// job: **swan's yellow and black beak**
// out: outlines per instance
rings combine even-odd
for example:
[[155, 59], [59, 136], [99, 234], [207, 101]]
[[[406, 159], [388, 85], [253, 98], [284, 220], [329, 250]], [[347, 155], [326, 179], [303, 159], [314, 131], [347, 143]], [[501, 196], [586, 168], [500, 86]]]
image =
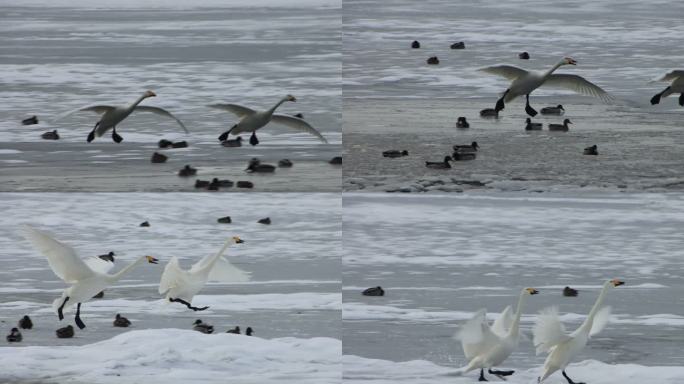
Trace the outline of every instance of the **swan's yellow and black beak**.
[[146, 258], [148, 262], [149, 263], [154, 264], [158, 264], [158, 259], [155, 258], [151, 256], [146, 256]]
[[625, 284], [624, 282], [618, 279], [614, 279], [610, 281], [612, 283], [614, 287], [617, 287]]
[[527, 288], [528, 293], [531, 295], [535, 295], [539, 293], [539, 291], [533, 288]]
[[244, 243], [244, 239], [243, 241], [240, 237], [237, 236], [234, 236], [233, 239], [236, 244]]

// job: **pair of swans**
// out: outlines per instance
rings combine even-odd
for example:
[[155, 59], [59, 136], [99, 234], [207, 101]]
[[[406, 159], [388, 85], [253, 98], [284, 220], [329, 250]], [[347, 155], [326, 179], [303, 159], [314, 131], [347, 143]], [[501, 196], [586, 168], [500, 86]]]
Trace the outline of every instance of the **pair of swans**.
[[[293, 129], [311, 134], [324, 143], [328, 142], [319, 132], [304, 120], [293, 116], [274, 114], [275, 110], [283, 103], [287, 101], [296, 102], [296, 97], [288, 95], [277, 102], [273, 107], [265, 111], [256, 111], [247, 107], [234, 104], [214, 104], [209, 107], [225, 110], [237, 115], [240, 119], [231, 129], [219, 136], [219, 141], [225, 141], [229, 134], [236, 135], [243, 132], [253, 132], [249, 142], [256, 146], [259, 142], [256, 136], [256, 131], [271, 122], [285, 125]], [[153, 91], [148, 90], [132, 103], [126, 106], [97, 105], [85, 107], [77, 110], [68, 112], [57, 118], [58, 120], [78, 111], [90, 111], [101, 115], [100, 119], [89, 134], [86, 142], [92, 142], [97, 137], [103, 136], [107, 131], [112, 130], [112, 138], [114, 142], [119, 143], [124, 139], [116, 131], [116, 126], [134, 112], [150, 112], [174, 119], [186, 133], [190, 133], [181, 121], [163, 108], [139, 105], [144, 99], [157, 96]]]
[[[81, 329], [86, 328], [80, 316], [81, 305], [106, 288], [114, 284], [130, 271], [145, 261], [152, 264], [157, 264], [158, 260], [151, 256], [142, 256], [116, 273], [110, 275], [108, 271], [114, 267], [112, 263], [97, 257], [81, 259], [73, 248], [55, 239], [45, 232], [26, 226], [24, 232], [26, 239], [41, 253], [46, 257], [51, 268], [56, 275], [69, 285], [53, 303], [53, 309], [57, 312], [59, 320], [64, 320], [63, 311], [77, 304], [75, 323]], [[228, 282], [239, 282], [249, 280], [249, 273], [235, 267], [222, 255], [230, 245], [244, 242], [238, 237], [232, 237], [226, 242], [218, 253], [206, 256], [196, 263], [188, 270], [181, 269], [176, 257], [172, 258], [165, 268], [160, 281], [159, 292], [170, 302], [178, 302], [194, 310], [203, 310], [209, 307], [196, 308], [191, 305], [192, 298], [202, 289], [208, 280]]]
[[[500, 371], [492, 369], [503, 363], [517, 347], [519, 338], [519, 323], [521, 314], [527, 298], [539, 292], [532, 288], [525, 288], [520, 293], [516, 313], [512, 314], [512, 306], [507, 306], [490, 328], [486, 318], [486, 310], [480, 310], [464, 324], [455, 337], [461, 341], [465, 356], [470, 363], [455, 373], [463, 374], [476, 369], [480, 369], [479, 381], [487, 381], [483, 373], [486, 367], [489, 373], [501, 377], [511, 375], [514, 371]], [[582, 351], [590, 337], [600, 332], [607, 324], [610, 314], [610, 307], [601, 307], [609, 289], [625, 284], [621, 280], [613, 279], [605, 282], [599, 295], [585, 321], [573, 332], [568, 335], [559, 319], [557, 307], [546, 308], [541, 312], [533, 329], [533, 340], [537, 354], [544, 352], [549, 353], [544, 365], [542, 374], [539, 378], [540, 384], [559, 369], [569, 384], [577, 384], [566, 374], [565, 370], [570, 361]]]

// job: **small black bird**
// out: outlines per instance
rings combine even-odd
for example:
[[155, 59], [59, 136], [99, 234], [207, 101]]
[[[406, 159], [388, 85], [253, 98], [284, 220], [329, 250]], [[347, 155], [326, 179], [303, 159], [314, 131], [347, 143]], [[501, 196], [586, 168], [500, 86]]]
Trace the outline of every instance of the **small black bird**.
[[237, 334], [241, 334], [240, 328], [241, 327], [237, 326], [233, 329], [229, 329], [231, 330], [226, 331], [226, 333]]
[[362, 295], [367, 296], [384, 296], [385, 292], [380, 286], [369, 288], [362, 292]]
[[245, 334], [248, 336], [252, 336], [253, 332], [253, 329], [251, 327], [247, 327]]
[[17, 328], [12, 328], [10, 334], [6, 336], [7, 341], [11, 343], [14, 342], [21, 342], [23, 338], [21, 333], [20, 332]]
[[563, 289], [563, 296], [568, 297], [574, 297], [578, 296], [578, 291], [567, 286]]
[[74, 331], [73, 326], [69, 325], [67, 327], [56, 329], [56, 334], [58, 338], [72, 338], [74, 335]]
[[128, 319], [124, 317], [119, 314], [116, 314], [115, 320], [113, 322], [113, 326], [116, 327], [127, 327], [131, 325], [131, 323]]
[[207, 334], [212, 334], [214, 330], [213, 326], [203, 323], [201, 319], [197, 319], [194, 323], [193, 330], [194, 330]]
[[19, 322], [18, 324], [21, 329], [32, 329], [33, 325], [32, 321], [31, 320], [28, 315], [25, 315]]

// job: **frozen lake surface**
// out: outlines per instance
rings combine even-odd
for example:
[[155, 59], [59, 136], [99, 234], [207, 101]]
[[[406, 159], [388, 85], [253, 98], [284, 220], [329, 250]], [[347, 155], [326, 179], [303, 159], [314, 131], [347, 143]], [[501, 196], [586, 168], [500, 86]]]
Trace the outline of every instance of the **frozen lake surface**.
[[[549, 194], [531, 196], [522, 192], [481, 196], [470, 193], [462, 195], [406, 195], [344, 194], [343, 350], [345, 355], [345, 376], [362, 381], [374, 377], [381, 381], [396, 379], [400, 382], [448, 382], [438, 374], [466, 365], [460, 343], [451, 339], [459, 326], [481, 308], [487, 308], [493, 319], [507, 305], [514, 305], [521, 288], [534, 287], [541, 293], [529, 299], [521, 322], [523, 332], [529, 335], [537, 311], [557, 304], [567, 329], [573, 330], [581, 323], [595, 301], [601, 286], [607, 279], [620, 278], [627, 284], [610, 292], [604, 304], [614, 307], [611, 322], [603, 332], [593, 338], [568, 371], [586, 382], [601, 382], [595, 370], [613, 378], [624, 370], [619, 364], [643, 366], [644, 372], [683, 372], [681, 347], [684, 318], [681, 303], [682, 283], [681, 236], [684, 214], [684, 200], [677, 194]], [[518, 349], [505, 363], [505, 367], [524, 372], [522, 378], [513, 378], [511, 382], [532, 382], [544, 360], [544, 356], [535, 356], [530, 337], [522, 340]], [[367, 297], [360, 294], [363, 289], [379, 285], [387, 291], [385, 297]], [[567, 285], [579, 290], [579, 297], [563, 297], [561, 291]], [[550, 383], [562, 383], [564, 378], [554, 376]], [[399, 372], [414, 374], [403, 378]], [[657, 366], [673, 366], [663, 371]]]
[[[2, 337], [0, 353], [4, 362], [11, 356], [18, 365], [0, 374], [0, 381], [15, 379], [63, 382], [68, 378], [89, 382], [83, 374], [101, 363], [99, 358], [72, 370], [61, 370], [50, 377], [50, 362], [84, 353], [107, 354], [107, 364], [99, 367], [110, 375], [117, 372], [126, 375], [152, 374], [168, 369], [169, 358], [190, 371], [170, 382], [180, 382], [192, 372], [201, 375], [206, 358], [212, 373], [229, 371], [247, 379], [252, 371], [257, 382], [259, 378], [282, 382], [339, 382], [340, 369], [329, 360], [336, 349], [339, 365], [341, 330], [341, 202], [338, 194], [236, 194], [226, 195], [170, 193], [4, 193], [0, 204], [3, 214], [0, 220], [3, 270], [0, 274], [0, 321], [4, 336], [24, 314], [33, 317], [34, 329], [23, 331], [24, 341], [10, 346]], [[57, 239], [74, 247], [83, 258], [115, 251], [115, 271], [146, 253], [158, 257], [160, 265], [145, 264], [137, 268], [112, 287], [105, 290], [104, 298], [84, 303], [81, 316], [87, 326], [72, 339], [56, 339], [54, 330], [73, 323], [74, 312], [70, 309], [60, 323], [50, 305], [66, 285], [51, 271], [45, 258], [33, 249], [20, 233], [21, 224], [29, 224], [52, 233]], [[203, 312], [193, 312], [182, 306], [164, 303], [157, 291], [160, 276], [167, 261], [175, 255], [185, 269], [203, 256], [216, 252], [227, 237], [239, 235], [246, 243], [230, 248], [227, 256], [236, 266], [253, 274], [250, 282], [229, 284], [209, 283], [195, 298], [194, 305], [211, 307]], [[259, 341], [236, 342], [227, 338], [204, 339], [197, 331], [185, 334], [197, 317], [214, 326], [217, 334], [239, 325], [243, 331], [251, 325]], [[112, 321], [117, 312], [132, 320], [131, 329], [113, 328]], [[173, 335], [179, 339], [146, 346], [147, 341]], [[204, 349], [211, 344], [218, 355], [207, 356], [191, 352]], [[232, 224], [218, 224], [216, 219], [228, 215], [232, 217]], [[273, 224], [263, 225], [256, 221], [269, 216]], [[149, 221], [151, 227], [139, 227], [142, 221]], [[159, 381], [172, 376], [160, 372]], [[291, 349], [292, 366], [286, 361]], [[117, 352], [121, 347], [127, 351], [123, 356]], [[190, 352], [183, 350], [189, 344]]]
[[[341, 2], [328, 0], [272, 1], [253, 4], [205, 0], [195, 2], [165, 1], [144, 2], [64, 1], [4, 1], [0, 16], [0, 99], [0, 150], [18, 150], [22, 153], [0, 153], [4, 190], [50, 190], [51, 185], [44, 181], [54, 174], [64, 175], [71, 183], [55, 185], [57, 190], [138, 191], [185, 191], [184, 185], [174, 185], [159, 174], [145, 174], [150, 184], [131, 182], [149, 162], [153, 147], [159, 139], [186, 140], [190, 143], [182, 162], [228, 169], [242, 167], [250, 157], [274, 159], [289, 158], [293, 161], [328, 160], [341, 152]], [[234, 115], [205, 106], [214, 103], [238, 103], [260, 110], [269, 108], [287, 94], [296, 95], [298, 102], [284, 104], [278, 111], [285, 114], [300, 113], [329, 140], [330, 145], [323, 145], [311, 136], [274, 125], [260, 131], [261, 147], [234, 150], [220, 147], [216, 138], [236, 121]], [[153, 89], [159, 96], [144, 101], [142, 105], [164, 107], [183, 121], [191, 133], [186, 135], [173, 120], [143, 113], [132, 115], [117, 128], [125, 141], [118, 146], [107, 135], [86, 146], [85, 138], [96, 122], [97, 114], [83, 112], [55, 121], [63, 113], [88, 105], [99, 104], [123, 105], [132, 102], [146, 89]], [[339, 173], [331, 172], [322, 163], [293, 171], [288, 178], [301, 180], [288, 188], [282, 180], [262, 179], [263, 190], [339, 191]], [[39, 134], [56, 128], [62, 138], [56, 142], [44, 142]], [[108, 173], [109, 179], [87, 189], [85, 179], [101, 178]], [[38, 115], [39, 125], [21, 126], [21, 119]]]

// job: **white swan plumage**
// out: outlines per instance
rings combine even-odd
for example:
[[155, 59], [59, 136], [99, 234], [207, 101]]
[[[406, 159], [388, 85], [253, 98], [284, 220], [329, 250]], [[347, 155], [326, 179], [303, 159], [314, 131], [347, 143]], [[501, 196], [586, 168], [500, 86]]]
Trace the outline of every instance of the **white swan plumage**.
[[601, 291], [589, 314], [581, 326], [572, 333], [568, 334], [560, 320], [557, 307], [547, 308], [541, 311], [533, 329], [533, 340], [537, 353], [550, 352], [544, 364], [543, 372], [539, 379], [540, 384], [559, 369], [569, 384], [575, 384], [564, 371], [570, 361], [584, 349], [590, 337], [602, 331], [607, 324], [610, 316], [610, 307], [601, 307], [609, 289], [625, 284], [616, 278], [605, 282]]
[[467, 365], [459, 370], [460, 375], [476, 369], [480, 369], [480, 380], [484, 381], [484, 369], [487, 368], [489, 373], [500, 376], [509, 376], [515, 371], [496, 371], [492, 369], [504, 362], [517, 347], [520, 335], [519, 328], [520, 318], [527, 298], [538, 293], [537, 289], [525, 288], [520, 293], [515, 314], [513, 314], [511, 306], [507, 306], [490, 328], [486, 318], [486, 309], [480, 310], [460, 328], [454, 338], [461, 341], [465, 357], [468, 361]]
[[259, 142], [256, 136], [256, 131], [265, 126], [270, 122], [281, 124], [293, 129], [311, 134], [319, 139], [323, 144], [328, 142], [319, 132], [303, 119], [292, 116], [278, 114], [274, 114], [275, 110], [282, 104], [287, 101], [296, 102], [296, 98], [291, 95], [287, 95], [280, 100], [271, 108], [265, 111], [256, 111], [247, 107], [235, 104], [213, 104], [208, 106], [233, 113], [240, 119], [238, 123], [234, 124], [230, 129], [219, 136], [219, 141], [225, 141], [230, 134], [236, 135], [245, 132], [253, 132], [249, 142], [253, 145], [257, 145]]
[[568, 89], [578, 93], [600, 98], [607, 103], [613, 98], [604, 90], [597, 85], [592, 83], [580, 76], [571, 74], [558, 74], [552, 73], [561, 66], [566, 65], [576, 65], [576, 61], [572, 58], [566, 57], [560, 61], [547, 71], [543, 73], [532, 72], [518, 67], [507, 65], [492, 66], [480, 69], [480, 71], [504, 77], [509, 80], [511, 80], [511, 84], [498, 101], [495, 108], [496, 112], [503, 110], [506, 102], [510, 101], [520, 96], [526, 96], [526, 105], [525, 109], [528, 114], [533, 117], [537, 115], [537, 111], [532, 108], [529, 103], [529, 95], [536, 89], [542, 86], [558, 87]]
[[161, 278], [158, 293], [165, 296], [165, 300], [172, 302], [179, 302], [196, 311], [207, 309], [208, 307], [197, 308], [191, 305], [193, 297], [203, 288], [207, 281], [234, 282], [240, 282], [249, 281], [250, 277], [250, 273], [242, 270], [232, 265], [223, 255], [227, 248], [232, 244], [237, 244], [245, 242], [236, 236], [228, 239], [220, 250], [214, 255], [207, 255], [197, 262], [188, 270], [183, 270], [180, 266], [178, 259], [174, 256], [166, 266]]
[[34, 247], [46, 257], [51, 268], [56, 275], [70, 286], [63, 291], [61, 297], [54, 300], [53, 307], [61, 321], [63, 317], [63, 310], [77, 304], [77, 310], [75, 319], [78, 326], [82, 329], [86, 327], [80, 318], [80, 310], [81, 304], [88, 301], [94, 296], [116, 282], [136, 266], [145, 261], [155, 264], [159, 261], [151, 256], [143, 256], [116, 273], [112, 274], [105, 273], [112, 267], [97, 262], [91, 258], [84, 260], [80, 258], [72, 247], [56, 240], [48, 234], [27, 225], [24, 229], [24, 236]]

